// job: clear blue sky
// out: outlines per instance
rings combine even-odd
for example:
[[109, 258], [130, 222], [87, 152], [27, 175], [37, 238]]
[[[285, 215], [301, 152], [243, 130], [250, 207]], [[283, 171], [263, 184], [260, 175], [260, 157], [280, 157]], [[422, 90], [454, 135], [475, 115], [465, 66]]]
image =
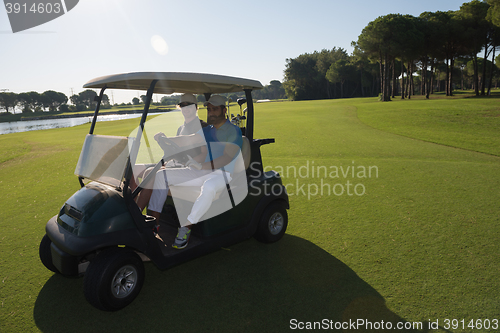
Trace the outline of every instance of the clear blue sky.
[[[0, 7], [0, 88], [15, 92], [55, 90], [69, 95], [83, 90], [83, 84], [95, 77], [117, 73], [140, 71], [181, 71], [211, 73], [256, 79], [266, 86], [272, 80], [283, 80], [286, 58], [295, 58], [300, 54], [340, 47], [352, 52], [351, 42], [356, 41], [363, 28], [377, 17], [392, 13], [410, 14], [416, 16], [425, 11], [438, 11], [458, 10], [464, 0], [421, 0], [417, 1], [401, 0], [311, 0], [307, 1], [283, 0], [256, 0], [252, 1], [228, 0], [80, 0], [76, 7], [61, 17], [32, 29], [13, 34], [11, 30], [5, 7]], [[127, 93], [114, 90], [114, 102], [128, 102], [138, 93]], [[158, 46], [156, 51], [152, 43], [152, 36], [160, 36]]]

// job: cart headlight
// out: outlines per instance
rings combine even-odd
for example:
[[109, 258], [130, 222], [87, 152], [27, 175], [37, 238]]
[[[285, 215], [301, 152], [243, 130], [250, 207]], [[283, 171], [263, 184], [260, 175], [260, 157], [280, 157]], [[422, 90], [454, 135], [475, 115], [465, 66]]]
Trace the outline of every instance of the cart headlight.
[[83, 213], [79, 210], [73, 207], [68, 204], [65, 204], [64, 211], [65, 214], [71, 217], [80, 222], [81, 221], [83, 217]]
[[57, 219], [57, 223], [62, 227], [70, 232], [74, 234], [78, 234], [78, 230], [80, 226], [81, 221], [83, 218], [83, 213], [79, 210], [67, 204], [65, 204], [61, 210], [59, 215]]

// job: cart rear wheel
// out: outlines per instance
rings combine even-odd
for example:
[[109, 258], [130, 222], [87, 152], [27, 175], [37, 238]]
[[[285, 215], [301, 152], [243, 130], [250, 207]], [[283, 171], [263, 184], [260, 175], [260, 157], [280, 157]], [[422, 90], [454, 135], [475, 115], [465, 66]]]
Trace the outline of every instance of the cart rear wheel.
[[51, 246], [52, 242], [48, 236], [49, 235], [45, 234], [42, 239], [40, 243], [39, 250], [39, 256], [41, 261], [46, 268], [53, 272], [59, 273], [58, 272], [58, 271], [54, 264], [53, 265], [52, 259]]
[[285, 233], [287, 227], [288, 221], [287, 211], [284, 205], [279, 202], [273, 202], [265, 209], [261, 217], [255, 236], [256, 239], [262, 242], [266, 243], [270, 243], [275, 242], [282, 238]]
[[127, 306], [136, 298], [140, 291], [144, 282], [145, 273], [143, 264], [139, 256], [134, 252], [130, 250], [122, 248], [112, 248], [104, 251], [98, 254], [90, 263], [85, 274], [84, 281], [84, 293], [87, 300], [90, 304], [99, 309], [107, 311], [114, 311], [119, 310]]

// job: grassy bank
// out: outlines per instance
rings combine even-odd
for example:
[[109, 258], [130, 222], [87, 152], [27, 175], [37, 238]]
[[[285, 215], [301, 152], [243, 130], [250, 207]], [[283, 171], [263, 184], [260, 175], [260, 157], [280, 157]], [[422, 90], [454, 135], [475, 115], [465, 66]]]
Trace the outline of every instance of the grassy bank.
[[[256, 106], [256, 138], [276, 137], [276, 143], [262, 147], [264, 165], [281, 172], [290, 196], [289, 227], [286, 236], [277, 244], [263, 245], [253, 239], [165, 271], [161, 271], [147, 263], [145, 286], [133, 304], [118, 313], [102, 313], [87, 304], [82, 294], [82, 279], [67, 279], [46, 270], [38, 260], [38, 247], [46, 222], [80, 186], [73, 173], [88, 126], [4, 135], [0, 136], [0, 189], [3, 193], [0, 205], [0, 332], [36, 331], [51, 332], [170, 331], [259, 332], [288, 330], [292, 319], [303, 322], [324, 320], [345, 321], [363, 319], [373, 322], [438, 322], [443, 333], [447, 319], [498, 319], [500, 284], [497, 279], [500, 270], [498, 242], [500, 227], [498, 213], [500, 160], [494, 147], [500, 135], [490, 128], [482, 115], [495, 105], [483, 105], [481, 100], [443, 101], [395, 101], [385, 104], [369, 99], [275, 103], [264, 103]], [[97, 134], [126, 135], [137, 125], [137, 119], [97, 124]], [[473, 330], [449, 327], [447, 331], [468, 332]], [[468, 122], [452, 121], [456, 113]], [[425, 332], [423, 325], [414, 331]]]

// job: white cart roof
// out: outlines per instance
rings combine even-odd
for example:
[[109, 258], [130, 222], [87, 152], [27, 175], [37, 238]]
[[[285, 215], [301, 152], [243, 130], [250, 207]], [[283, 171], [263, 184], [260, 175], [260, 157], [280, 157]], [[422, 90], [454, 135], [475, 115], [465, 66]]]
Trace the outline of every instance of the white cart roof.
[[191, 93], [195, 94], [214, 93], [221, 93], [238, 92], [247, 89], [255, 90], [263, 88], [262, 84], [256, 80], [212, 74], [172, 72], [134, 72], [132, 73], [118, 74], [100, 77], [88, 81], [83, 87], [86, 88], [108, 88], [138, 90], [148, 90], [153, 80], [159, 80], [155, 86], [154, 93], [166, 94], [179, 93]]

